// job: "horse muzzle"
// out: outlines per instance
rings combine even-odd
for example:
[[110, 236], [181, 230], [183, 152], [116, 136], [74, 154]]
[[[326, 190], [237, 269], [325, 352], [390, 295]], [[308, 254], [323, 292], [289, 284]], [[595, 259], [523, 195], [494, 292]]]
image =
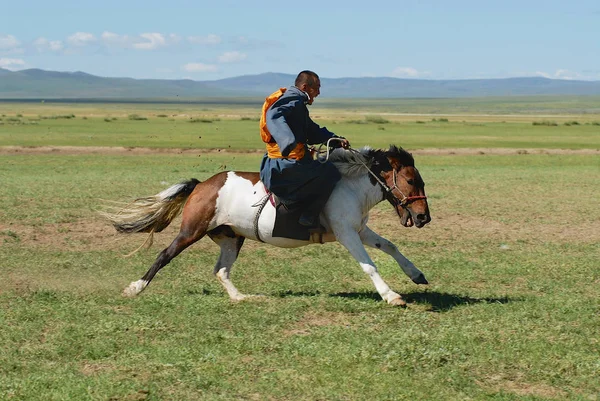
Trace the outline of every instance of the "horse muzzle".
[[431, 217], [430, 217], [429, 213], [424, 213], [420, 214], [417, 214], [417, 215], [413, 217], [414, 223], [417, 228], [421, 228], [423, 227], [431, 221]]
[[431, 221], [430, 213], [413, 213], [409, 208], [404, 208], [401, 217], [401, 224], [406, 227], [410, 227], [415, 226], [418, 228], [422, 228]]

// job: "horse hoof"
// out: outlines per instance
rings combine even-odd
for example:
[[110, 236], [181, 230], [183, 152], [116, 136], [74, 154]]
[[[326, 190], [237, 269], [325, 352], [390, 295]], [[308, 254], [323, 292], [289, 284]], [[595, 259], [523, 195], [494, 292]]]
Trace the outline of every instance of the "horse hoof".
[[123, 290], [122, 295], [125, 297], [134, 297], [138, 295], [147, 285], [148, 283], [144, 280], [139, 280], [135, 282], [133, 282], [127, 287]]
[[127, 287], [122, 291], [122, 296], [124, 297], [131, 298], [137, 296], [138, 293], [133, 289], [132, 289], [131, 286]]
[[390, 301], [389, 302], [390, 305], [395, 306], [406, 307], [407, 304], [406, 303], [400, 296], [399, 298], [395, 298]]
[[413, 279], [411, 280], [416, 284], [420, 284], [425, 285], [429, 284], [424, 275], [422, 274], [420, 274], [420, 275]]
[[263, 299], [265, 298], [265, 295], [255, 294], [250, 295], [244, 294], [238, 294], [237, 296], [233, 297], [231, 297], [231, 301], [234, 302], [238, 302], [250, 300]]

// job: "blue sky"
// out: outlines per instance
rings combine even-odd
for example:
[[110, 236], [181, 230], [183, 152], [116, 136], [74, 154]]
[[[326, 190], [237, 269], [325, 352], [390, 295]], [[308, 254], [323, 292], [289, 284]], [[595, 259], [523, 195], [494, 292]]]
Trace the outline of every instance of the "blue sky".
[[600, 0], [445, 1], [364, 1], [284, 1], [240, 0], [201, 1], [105, 0], [101, 1], [31, 0], [24, 1], [6, 0], [0, 9], [0, 67], [12, 70], [31, 68], [61, 71], [82, 71], [101, 76], [139, 78], [213, 80], [242, 75], [277, 72], [294, 74], [304, 69], [310, 69], [327, 78], [378, 76], [432, 79], [460, 79], [535, 76], [564, 79], [600, 80]]

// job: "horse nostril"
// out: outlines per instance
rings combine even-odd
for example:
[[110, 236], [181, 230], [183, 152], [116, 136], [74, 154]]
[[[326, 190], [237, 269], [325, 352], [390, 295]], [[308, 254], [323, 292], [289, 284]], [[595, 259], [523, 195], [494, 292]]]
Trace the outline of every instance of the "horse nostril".
[[428, 221], [428, 218], [426, 214], [418, 214], [417, 216], [417, 220], [424, 222]]

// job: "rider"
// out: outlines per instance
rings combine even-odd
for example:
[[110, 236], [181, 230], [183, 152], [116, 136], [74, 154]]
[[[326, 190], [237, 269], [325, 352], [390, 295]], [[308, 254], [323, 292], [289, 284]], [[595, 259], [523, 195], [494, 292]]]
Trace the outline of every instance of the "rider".
[[336, 135], [312, 121], [309, 116], [307, 105], [311, 105], [320, 93], [320, 80], [317, 74], [311, 71], [306, 70], [299, 73], [295, 81], [295, 85], [288, 88], [282, 88], [266, 98], [260, 124], [261, 136], [267, 147], [267, 152], [264, 156], [261, 164], [260, 177], [267, 189], [279, 197], [286, 206], [299, 206], [304, 209], [298, 221], [301, 225], [311, 228], [319, 228], [319, 215], [341, 175], [331, 162], [322, 163], [313, 159], [307, 145], [323, 143], [332, 138], [339, 138], [339, 141], [331, 141], [331, 146], [349, 148], [349, 142], [344, 138]]

